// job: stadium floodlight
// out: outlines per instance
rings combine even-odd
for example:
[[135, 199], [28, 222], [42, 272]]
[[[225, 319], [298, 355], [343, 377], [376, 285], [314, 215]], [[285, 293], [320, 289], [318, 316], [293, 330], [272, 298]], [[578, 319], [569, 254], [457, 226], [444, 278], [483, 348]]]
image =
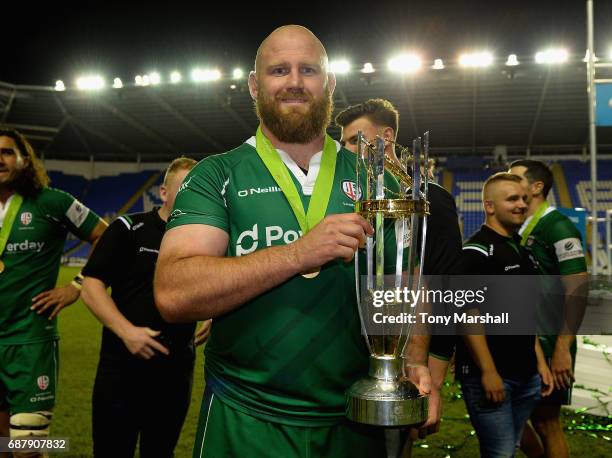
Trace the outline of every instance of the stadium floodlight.
[[348, 60], [344, 59], [338, 59], [340, 60], [335, 60], [331, 61], [329, 65], [331, 72], [335, 73], [336, 74], [346, 74], [350, 72], [351, 65], [350, 64]]
[[236, 90], [237, 88], [238, 87], [234, 84], [231, 84], [230, 87], [231, 90]]
[[535, 55], [535, 62], [539, 64], [558, 64], [563, 63], [567, 61], [569, 56], [567, 50], [562, 48], [550, 48], [545, 50], [537, 52]]
[[182, 81], [182, 77], [181, 73], [177, 71], [173, 71], [170, 75], [170, 81], [172, 84], [176, 84], [181, 82]]
[[64, 91], [66, 90], [64, 82], [61, 80], [57, 80], [54, 88], [57, 91]]
[[520, 64], [519, 62], [516, 54], [510, 54], [507, 59], [506, 63], [504, 64], [507, 66], [517, 66]]
[[88, 76], [84, 76], [77, 78], [76, 83], [77, 88], [81, 90], [99, 90], [105, 87], [105, 83], [104, 78], [99, 75], [90, 75]]
[[157, 85], [161, 83], [161, 75], [157, 72], [152, 72], [147, 75], [149, 79], [151, 85]]
[[374, 67], [373, 67], [372, 63], [368, 62], [366, 62], [361, 70], [361, 72], [367, 74], [374, 73], [375, 71]]
[[138, 86], [142, 86], [142, 75], [137, 75], [135, 78], [135, 85]]
[[122, 80], [120, 78], [116, 77], [113, 81], [113, 88], [118, 89], [122, 88], [123, 86]]
[[420, 56], [413, 54], [402, 54], [392, 58], [388, 62], [388, 69], [393, 72], [398, 73], [413, 73], [417, 71], [421, 68], [422, 62]]
[[440, 70], [445, 68], [443, 61], [441, 58], [438, 58], [434, 60], [434, 64], [431, 69]]
[[235, 68], [232, 73], [232, 78], [235, 80], [239, 80], [243, 78], [244, 74], [243, 70], [239, 68]]
[[191, 75], [193, 82], [206, 82], [219, 80], [221, 77], [221, 72], [216, 69], [201, 69], [197, 68], [192, 71]]
[[482, 52], [467, 53], [460, 55], [459, 60], [459, 64], [463, 67], [486, 67], [492, 64], [493, 60], [493, 54], [487, 51], [480, 51]]

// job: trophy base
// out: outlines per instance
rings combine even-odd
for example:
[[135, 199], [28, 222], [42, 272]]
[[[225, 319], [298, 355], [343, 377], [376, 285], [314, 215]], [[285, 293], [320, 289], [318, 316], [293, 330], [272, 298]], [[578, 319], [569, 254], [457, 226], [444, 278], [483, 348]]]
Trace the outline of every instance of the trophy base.
[[402, 379], [402, 358], [384, 357], [371, 356], [370, 364], [369, 377], [356, 382], [347, 390], [347, 416], [349, 420], [359, 423], [378, 426], [395, 427], [408, 426], [424, 422], [428, 415], [428, 398], [421, 395], [415, 385], [406, 379]]

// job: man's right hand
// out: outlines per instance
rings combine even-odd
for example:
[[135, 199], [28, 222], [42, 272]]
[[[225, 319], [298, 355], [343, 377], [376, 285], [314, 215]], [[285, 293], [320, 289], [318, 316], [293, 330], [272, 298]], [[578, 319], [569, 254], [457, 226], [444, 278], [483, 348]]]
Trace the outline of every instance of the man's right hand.
[[160, 332], [146, 327], [140, 327], [132, 326], [120, 336], [123, 342], [132, 355], [148, 360], [155, 355], [155, 350], [167, 355], [169, 354], [169, 350], [154, 338], [160, 335]]
[[489, 370], [487, 371], [483, 371], [481, 378], [481, 383], [486, 396], [487, 401], [491, 403], [498, 404], [502, 404], [505, 400], [505, 393], [503, 381], [496, 370]]
[[346, 262], [350, 262], [358, 248], [365, 246], [366, 236], [373, 234], [373, 228], [364, 218], [355, 213], [328, 215], [306, 234], [294, 243], [296, 258], [301, 267], [302, 271], [308, 271], [319, 267], [335, 259], [340, 258]]

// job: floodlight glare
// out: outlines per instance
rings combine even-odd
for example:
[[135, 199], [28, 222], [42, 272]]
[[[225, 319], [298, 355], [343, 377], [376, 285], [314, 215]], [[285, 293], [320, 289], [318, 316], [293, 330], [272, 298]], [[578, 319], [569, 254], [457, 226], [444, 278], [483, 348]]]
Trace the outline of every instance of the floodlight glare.
[[517, 66], [520, 64], [519, 62], [516, 54], [510, 54], [507, 59], [506, 63], [504, 64], [507, 66]]
[[400, 73], [413, 73], [419, 70], [422, 64], [421, 59], [418, 55], [414, 54], [403, 54], [393, 58], [388, 61], [388, 69], [393, 72]]
[[446, 68], [445, 67], [442, 59], [439, 58], [434, 60], [434, 64], [432, 67], [432, 69], [439, 70]]
[[467, 53], [460, 55], [459, 64], [463, 67], [486, 67], [492, 64], [493, 60], [493, 55], [487, 51], [482, 51], [484, 52]]
[[234, 84], [231, 84], [230, 87], [231, 90], [234, 90], [238, 87]]
[[141, 75], [137, 75], [135, 78], [135, 82], [136, 86], [142, 86], [143, 84], [143, 77]]
[[560, 48], [552, 48], [542, 51], [536, 53], [535, 58], [536, 63], [541, 64], [558, 64], [563, 63], [567, 61], [569, 56], [567, 50]]
[[104, 78], [98, 75], [91, 75], [89, 76], [85, 76], [77, 78], [76, 83], [77, 88], [81, 90], [98, 90], [103, 88], [105, 84]]
[[160, 84], [161, 80], [161, 77], [159, 73], [157, 72], [152, 72], [148, 74], [149, 80], [152, 85], [156, 85]]
[[373, 63], [368, 62], [367, 63], [366, 62], [361, 70], [362, 73], [367, 73], [365, 74], [374, 73], [375, 71], [375, 70], [372, 64]]
[[143, 75], [142, 78], [142, 86], [149, 86], [151, 82], [150, 83], [150, 79], [149, 75]]
[[350, 72], [350, 63], [345, 59], [340, 59], [342, 60], [337, 60], [331, 61], [329, 65], [331, 72], [335, 73], [336, 74], [346, 74]]
[[[585, 55], [583, 59], [583, 62], [588, 62], [589, 56], [589, 50], [587, 49], [585, 53]], [[597, 62], [600, 60], [594, 53], [593, 56], [593, 62]]]
[[205, 82], [219, 80], [221, 77], [221, 71], [214, 69], [213, 70], [207, 69], [194, 69], [191, 74], [192, 80], [195, 82]]
[[57, 80], [55, 84], [55, 88], [53, 88], [57, 91], [65, 91], [65, 89], [66, 89], [63, 81], [61, 80]]
[[182, 75], [177, 71], [173, 71], [170, 75], [170, 81], [172, 84], [176, 84], [181, 82], [182, 78]]
[[117, 77], [118, 78], [114, 78], [113, 83], [113, 88], [118, 89], [123, 87], [123, 84], [121, 79]]
[[239, 80], [243, 78], [244, 74], [243, 70], [239, 68], [235, 68], [232, 73], [232, 78], [235, 80]]

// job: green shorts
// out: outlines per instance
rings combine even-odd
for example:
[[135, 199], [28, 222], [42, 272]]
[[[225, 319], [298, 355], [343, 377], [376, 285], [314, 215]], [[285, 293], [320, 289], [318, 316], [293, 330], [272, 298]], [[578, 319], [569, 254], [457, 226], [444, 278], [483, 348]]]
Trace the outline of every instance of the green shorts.
[[18, 345], [0, 345], [0, 397], [0, 406], [12, 413], [19, 413], [52, 410], [55, 400], [59, 363], [58, 340], [51, 340], [46, 342]]
[[256, 457], [277, 458], [317, 458], [322, 457], [345, 458], [379, 458], [386, 457], [383, 428], [367, 427], [346, 421], [333, 426], [319, 427], [303, 427], [274, 423], [259, 419], [236, 410], [222, 402], [207, 388], [202, 404], [198, 429], [193, 454], [193, 458], [245, 458]]

